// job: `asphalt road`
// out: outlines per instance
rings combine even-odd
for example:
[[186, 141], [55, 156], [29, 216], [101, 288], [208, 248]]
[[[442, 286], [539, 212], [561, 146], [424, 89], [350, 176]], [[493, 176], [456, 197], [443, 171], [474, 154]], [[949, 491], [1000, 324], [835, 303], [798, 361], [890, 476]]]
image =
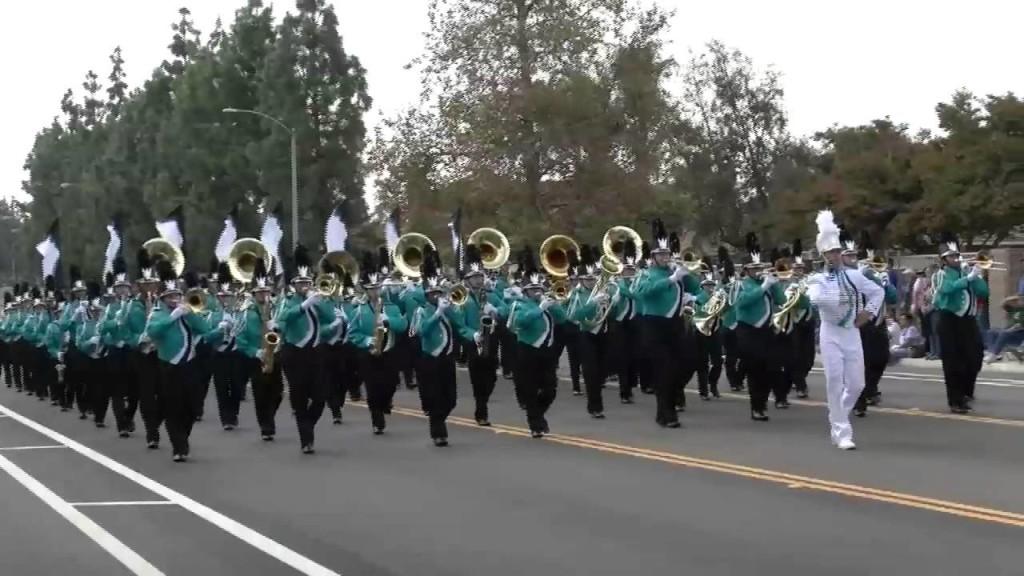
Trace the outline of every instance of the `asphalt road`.
[[[460, 371], [460, 402], [450, 426], [451, 447], [432, 447], [414, 392], [400, 392], [385, 436], [373, 437], [364, 407], [348, 405], [341, 427], [321, 419], [315, 456], [302, 456], [287, 408], [278, 414], [278, 441], [260, 442], [250, 403], [243, 404], [242, 428], [226, 433], [211, 419], [196, 425], [190, 463], [173, 464], [166, 443], [158, 452], [147, 451], [140, 436], [125, 440], [7, 388], [0, 392], [0, 574], [243, 574], [448, 575], [677, 574], [891, 574], [1023, 574], [1024, 506], [1024, 382], [1005, 378], [979, 384], [976, 414], [962, 418], [945, 413], [943, 386], [930, 371], [893, 371], [883, 383], [884, 405], [854, 422], [859, 450], [843, 453], [829, 444], [820, 374], [811, 375], [811, 400], [772, 414], [769, 424], [750, 421], [745, 398], [731, 394], [707, 403], [692, 395], [680, 430], [661, 429], [653, 423], [654, 398], [640, 394], [636, 406], [620, 405], [613, 385], [605, 390], [607, 420], [592, 420], [564, 381], [549, 419], [554, 434], [543, 440], [530, 439], [508, 382], [501, 380], [491, 410], [496, 427], [483, 430], [471, 422], [472, 405], [467, 376]], [[207, 413], [216, 414], [211, 396]]]

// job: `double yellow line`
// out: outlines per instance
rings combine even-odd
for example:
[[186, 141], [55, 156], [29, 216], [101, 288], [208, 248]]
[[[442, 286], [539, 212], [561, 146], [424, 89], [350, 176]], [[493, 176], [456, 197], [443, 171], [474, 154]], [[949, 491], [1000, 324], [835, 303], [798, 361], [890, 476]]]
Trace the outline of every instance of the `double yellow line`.
[[[982, 521], [1024, 528], [1024, 514], [1016, 513], [884, 490], [741, 465], [607, 442], [581, 437], [556, 434], [544, 436], [544, 441], [613, 454], [716, 472], [784, 485], [789, 488], [813, 490], [925, 510]], [[495, 433], [526, 437], [531, 436], [528, 429], [512, 426], [497, 424], [488, 429]], [[450, 424], [484, 430], [471, 419], [452, 416], [447, 419]], [[395, 407], [393, 413], [422, 419], [426, 418], [421, 411]]]

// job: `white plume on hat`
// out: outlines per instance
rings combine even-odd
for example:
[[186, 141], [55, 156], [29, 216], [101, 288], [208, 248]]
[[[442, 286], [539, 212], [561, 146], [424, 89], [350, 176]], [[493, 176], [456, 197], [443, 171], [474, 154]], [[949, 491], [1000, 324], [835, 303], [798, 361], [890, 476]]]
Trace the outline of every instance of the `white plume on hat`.
[[818, 231], [816, 239], [816, 247], [821, 254], [831, 250], [843, 249], [843, 247], [839, 239], [840, 235], [840, 231], [838, 227], [835, 223], [833, 213], [829, 210], [823, 210], [818, 213], [816, 220]]

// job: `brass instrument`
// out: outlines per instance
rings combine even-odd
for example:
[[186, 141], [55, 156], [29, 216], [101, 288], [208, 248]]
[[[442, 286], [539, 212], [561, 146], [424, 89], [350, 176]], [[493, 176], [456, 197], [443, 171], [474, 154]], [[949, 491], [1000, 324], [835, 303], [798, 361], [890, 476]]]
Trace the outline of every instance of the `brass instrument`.
[[387, 342], [388, 328], [385, 326], [381, 317], [381, 313], [383, 310], [383, 303], [379, 303], [381, 310], [377, 312], [371, 304], [371, 310], [374, 310], [375, 320], [375, 324], [374, 339], [371, 350], [371, 354], [375, 356], [379, 356], [383, 353]]
[[589, 296], [588, 302], [592, 301], [598, 294], [603, 292], [607, 294], [607, 300], [599, 305], [597, 317], [593, 321], [595, 325], [599, 325], [603, 324], [611, 310], [614, 297], [618, 294], [619, 286], [612, 280], [617, 276], [621, 274], [624, 267], [624, 263], [613, 255], [606, 253], [600, 258], [601, 271], [600, 275]]
[[791, 279], [794, 273], [790, 264], [784, 259], [778, 259], [772, 268], [765, 273], [773, 275], [780, 280], [787, 280]]
[[316, 291], [321, 297], [328, 298], [332, 297], [339, 292], [342, 286], [341, 280], [334, 273], [325, 273], [321, 272], [316, 278], [314, 282]]
[[[578, 255], [580, 251], [578, 244], [570, 237], [563, 235], [552, 235], [543, 242], [540, 248], [540, 262], [546, 273], [554, 278], [563, 279], [569, 276], [570, 269], [570, 254], [574, 253]], [[569, 288], [566, 284], [566, 294]]]
[[980, 253], [972, 259], [968, 260], [963, 264], [966, 266], [977, 266], [981, 269], [987, 271], [1009, 271], [1005, 263], [997, 262], [992, 259], [988, 254]]
[[270, 315], [270, 311], [272, 304], [269, 298], [266, 303], [262, 306], [261, 314], [261, 318], [264, 322], [264, 329], [262, 343], [262, 364], [261, 369], [263, 374], [270, 374], [274, 372], [275, 366], [275, 353], [280, 343], [281, 338], [279, 333], [267, 328], [267, 319]]
[[184, 271], [185, 267], [185, 258], [182, 250], [172, 243], [160, 237], [148, 240], [142, 246], [147, 252], [152, 262], [154, 269], [159, 261], [164, 260], [169, 262], [176, 276], [180, 277]]
[[257, 262], [262, 259], [268, 271], [272, 267], [273, 258], [269, 250], [260, 240], [253, 238], [242, 238], [233, 243], [229, 251], [227, 262], [231, 275], [235, 280], [243, 284], [248, 284], [252, 282]]
[[695, 272], [699, 271], [704, 272], [710, 271], [707, 266], [700, 258], [696, 252], [689, 250], [682, 254], [681, 259], [676, 263], [679, 265], [686, 268], [689, 272]]
[[206, 310], [206, 295], [204, 290], [198, 287], [189, 289], [184, 296], [185, 304], [195, 314], [203, 314]]
[[468, 298], [469, 292], [465, 284], [459, 283], [452, 288], [450, 292], [449, 298], [453, 305], [457, 307], [464, 305]]
[[710, 336], [718, 329], [721, 319], [729, 304], [728, 299], [728, 295], [724, 289], [717, 288], [705, 305], [705, 315], [694, 320], [694, 326], [699, 333], [705, 336]]
[[399, 238], [392, 254], [396, 269], [406, 277], [415, 279], [420, 277], [427, 246], [436, 251], [436, 246], [427, 236], [417, 233], [406, 233]]
[[349, 251], [334, 251], [326, 254], [318, 261], [318, 270], [322, 273], [328, 273], [341, 274], [342, 276], [338, 278], [340, 287], [345, 285], [344, 279], [346, 275], [351, 281], [352, 286], [358, 284], [358, 280], [360, 273], [360, 267], [356, 258]]
[[625, 247], [628, 241], [632, 241], [637, 250], [640, 250], [643, 244], [642, 238], [634, 229], [624, 226], [615, 226], [606, 231], [603, 237], [602, 244], [602, 250], [604, 254], [615, 258], [620, 261], [624, 261], [624, 255]]
[[559, 302], [564, 302], [569, 297], [571, 290], [568, 281], [564, 278], [560, 278], [553, 281], [546, 295], [546, 296]]
[[782, 334], [791, 332], [793, 327], [793, 315], [799, 302], [801, 297], [805, 294], [808, 288], [808, 283], [802, 279], [799, 283], [791, 285], [786, 289], [787, 299], [778, 312], [772, 315], [771, 323], [776, 332]]
[[511, 250], [510, 244], [506, 236], [497, 229], [484, 227], [473, 231], [467, 239], [467, 244], [477, 246], [480, 252], [481, 262], [486, 270], [495, 270], [500, 268], [508, 261]]

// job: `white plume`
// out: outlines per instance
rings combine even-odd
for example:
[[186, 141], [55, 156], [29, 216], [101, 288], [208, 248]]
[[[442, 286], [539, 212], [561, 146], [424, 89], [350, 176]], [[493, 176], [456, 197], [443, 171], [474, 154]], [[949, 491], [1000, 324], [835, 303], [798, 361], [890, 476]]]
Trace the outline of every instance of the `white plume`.
[[276, 277], [284, 272], [280, 267], [280, 254], [279, 249], [283, 234], [278, 217], [272, 213], [269, 213], [264, 221], [261, 231], [260, 240], [268, 249], [273, 258], [268, 274]]
[[53, 237], [48, 235], [45, 240], [38, 244], [36, 247], [37, 252], [42, 256], [42, 275], [44, 279], [47, 276], [55, 276], [55, 271], [60, 255], [60, 250]]
[[162, 238], [170, 242], [180, 249], [183, 245], [184, 240], [177, 219], [170, 219], [157, 221], [155, 225], [158, 232]]
[[119, 232], [114, 224], [108, 224], [107, 227], [109, 238], [108, 244], [105, 253], [105, 257], [103, 271], [103, 275], [113, 272], [113, 262], [120, 250], [122, 242]]
[[834, 221], [834, 217], [831, 210], [823, 210], [818, 213], [816, 223], [819, 234], [827, 232], [834, 232], [838, 235], [839, 230]]
[[342, 218], [338, 210], [334, 210], [328, 218], [325, 229], [325, 244], [327, 252], [342, 251], [346, 250], [347, 239], [348, 235], [347, 227]]
[[389, 253], [393, 254], [396, 245], [397, 245], [399, 238], [399, 233], [398, 224], [396, 221], [395, 214], [391, 217], [389, 217], [385, 224], [385, 241]]
[[225, 262], [229, 257], [231, 248], [237, 239], [237, 231], [233, 217], [229, 216], [224, 219], [224, 226], [215, 246], [215, 256], [219, 262]]

